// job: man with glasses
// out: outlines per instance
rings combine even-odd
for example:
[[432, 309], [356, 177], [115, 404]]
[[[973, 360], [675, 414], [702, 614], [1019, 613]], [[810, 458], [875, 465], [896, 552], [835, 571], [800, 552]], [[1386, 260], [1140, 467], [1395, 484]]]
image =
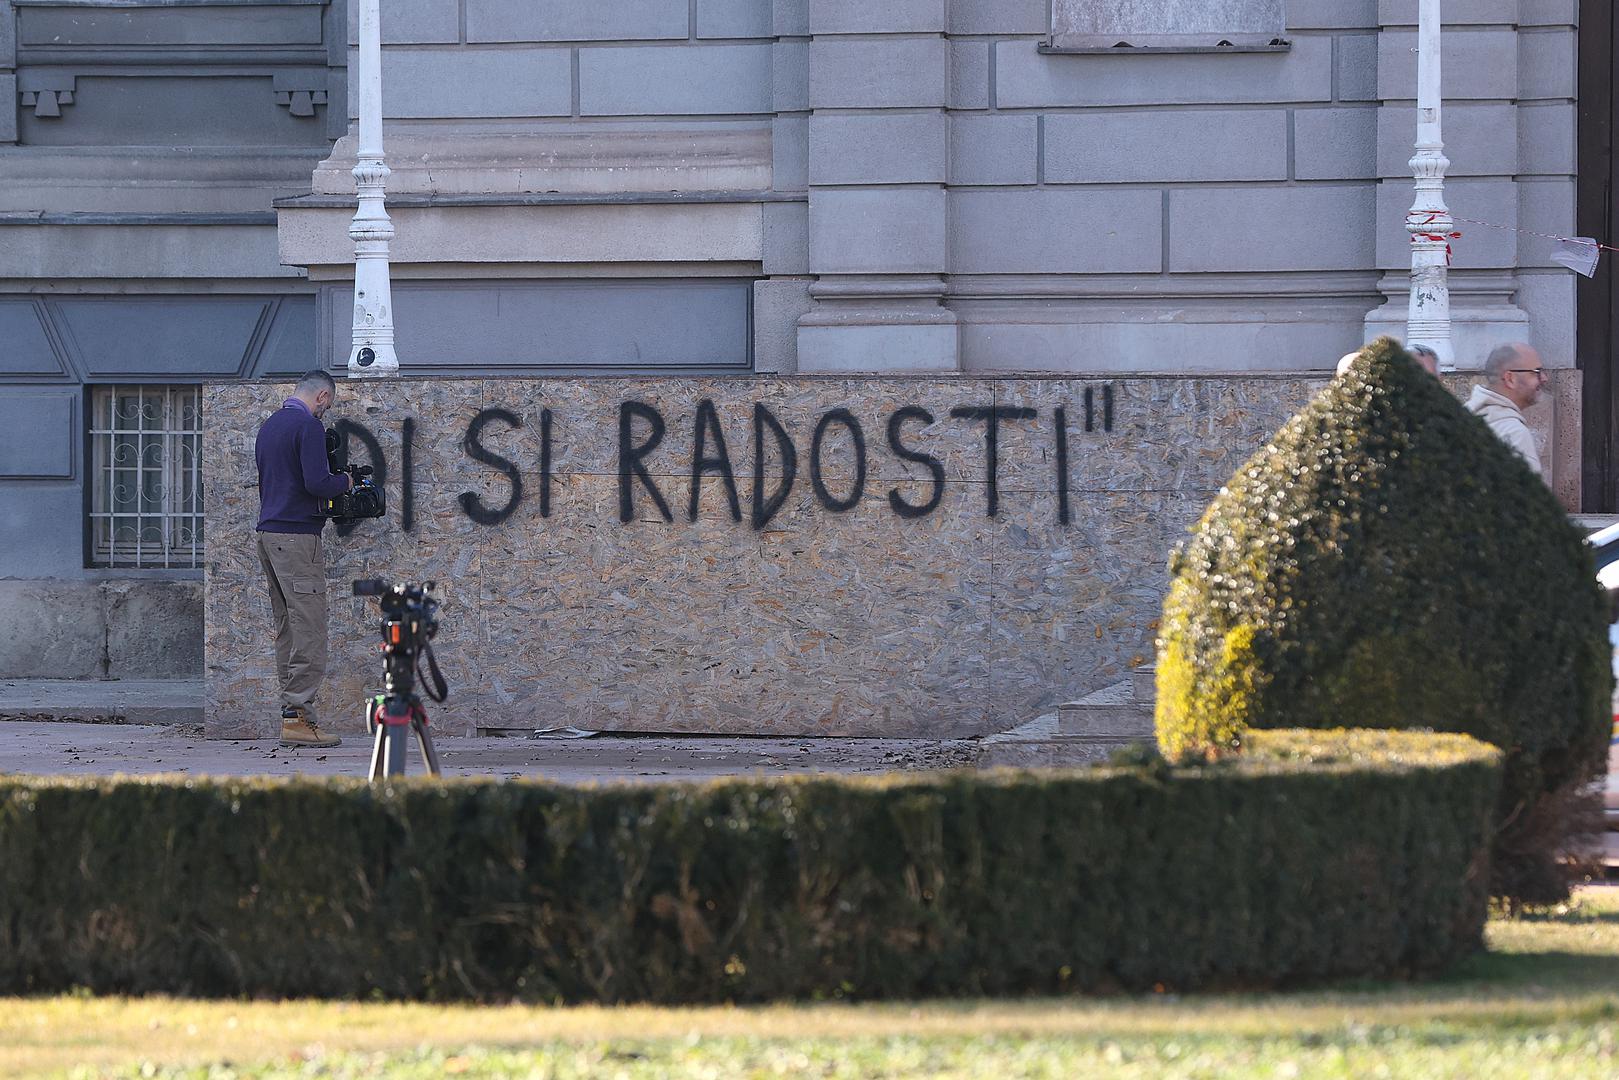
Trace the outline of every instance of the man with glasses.
[[1502, 344], [1490, 353], [1485, 363], [1486, 385], [1475, 386], [1466, 407], [1486, 422], [1494, 433], [1522, 456], [1537, 476], [1543, 476], [1538, 449], [1523, 412], [1537, 401], [1547, 378], [1540, 355], [1527, 343]]

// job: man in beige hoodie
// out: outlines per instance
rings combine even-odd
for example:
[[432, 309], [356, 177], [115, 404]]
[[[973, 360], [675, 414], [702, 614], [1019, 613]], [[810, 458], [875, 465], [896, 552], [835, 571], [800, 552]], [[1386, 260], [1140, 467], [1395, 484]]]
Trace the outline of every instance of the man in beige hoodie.
[[1547, 378], [1541, 358], [1534, 348], [1526, 344], [1503, 344], [1490, 352], [1485, 365], [1487, 384], [1474, 387], [1465, 407], [1484, 420], [1495, 434], [1520, 454], [1538, 477], [1542, 475], [1538, 448], [1522, 411], [1536, 402]]

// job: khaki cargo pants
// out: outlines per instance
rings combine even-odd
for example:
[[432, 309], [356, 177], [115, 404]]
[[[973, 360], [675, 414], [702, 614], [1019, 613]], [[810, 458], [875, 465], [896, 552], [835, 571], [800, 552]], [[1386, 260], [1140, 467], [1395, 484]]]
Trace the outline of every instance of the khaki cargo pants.
[[312, 701], [326, 672], [328, 654], [327, 589], [319, 535], [312, 535], [257, 532], [258, 555], [265, 572], [272, 606], [277, 670], [283, 706], [302, 706], [311, 720], [316, 719]]

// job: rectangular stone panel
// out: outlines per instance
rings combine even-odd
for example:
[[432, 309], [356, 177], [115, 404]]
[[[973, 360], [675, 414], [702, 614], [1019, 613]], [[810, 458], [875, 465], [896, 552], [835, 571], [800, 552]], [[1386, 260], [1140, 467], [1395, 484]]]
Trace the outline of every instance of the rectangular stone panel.
[[771, 4], [765, 0], [697, 0], [695, 34], [699, 38], [766, 38], [774, 36]]
[[944, 183], [946, 171], [948, 121], [943, 112], [882, 115], [818, 114], [811, 117], [809, 127], [809, 153], [810, 183], [827, 185], [926, 183]]
[[981, 314], [961, 310], [960, 343], [963, 368], [977, 372], [1127, 374], [1140, 371], [1143, 356], [1175, 357], [1176, 370], [1188, 374], [1250, 370], [1257, 355], [1286, 370], [1325, 369], [1343, 354], [1365, 344], [1365, 313], [1377, 304], [1372, 300], [1300, 305], [1296, 298], [1279, 297], [1258, 308], [1245, 304], [1239, 311], [1230, 307], [1188, 308], [1184, 299], [1165, 297], [1130, 306], [1097, 302], [1076, 310], [1055, 304], [1033, 313], [1026, 305], [1018, 312], [1019, 322], [1005, 321], [1006, 315], [991, 308]]
[[47, 318], [43, 305], [38, 301], [26, 298], [0, 300], [0, 341], [7, 343], [0, 350], [0, 376], [63, 376], [68, 372], [46, 328]]
[[1050, 29], [1048, 0], [950, 0], [948, 16], [948, 32], [952, 35], [1032, 34], [1047, 34]]
[[75, 395], [67, 392], [34, 390], [13, 387], [0, 397], [0, 432], [6, 433], [0, 440], [0, 478], [67, 478], [73, 475], [73, 449], [76, 433], [73, 421]]
[[808, 42], [784, 41], [771, 46], [771, 69], [772, 107], [777, 113], [807, 111], [809, 107], [809, 46]]
[[[1467, 2], [1444, 5], [1442, 9], [1442, 24], [1444, 28], [1477, 24], [1505, 25], [1514, 23], [1518, 20], [1521, 0], [1467, 0]], [[1379, 20], [1383, 26], [1417, 26], [1420, 7], [1419, 0], [1379, 0]]]
[[[1519, 127], [1516, 107], [1511, 105], [1449, 104], [1443, 110], [1443, 133], [1446, 157], [1451, 161], [1446, 173], [1447, 178], [1467, 176], [1511, 176], [1518, 173]], [[1417, 120], [1415, 107], [1391, 106], [1378, 109], [1378, 166], [1380, 175], [1388, 177], [1409, 177]]]
[[1376, 223], [1392, 219], [1373, 215], [1378, 188], [1373, 184], [1258, 188], [1186, 189], [1171, 191], [1169, 216], [1170, 270], [1177, 272], [1239, 271], [1370, 270], [1375, 264]]
[[[19, 142], [39, 146], [67, 146], [304, 147], [323, 150], [329, 145], [324, 126], [325, 106], [317, 107], [315, 117], [293, 117], [288, 107], [277, 102], [272, 78], [267, 74], [213, 73], [202, 67], [196, 76], [157, 76], [133, 68], [128, 75], [82, 75], [76, 79], [73, 103], [62, 107], [62, 118], [39, 118], [28, 108], [19, 111]], [[312, 88], [325, 88], [325, 71], [308, 73]]]
[[[0, 670], [9, 679], [99, 679], [105, 676], [105, 602], [102, 588], [80, 581], [13, 579], [12, 574], [24, 569], [15, 559], [0, 560], [5, 575], [0, 577]], [[61, 498], [67, 491], [51, 491], [35, 483], [5, 493], [12, 505], [40, 515], [47, 530], [56, 519], [48, 511], [83, 514], [77, 499]], [[11, 515], [0, 514], [0, 539], [11, 540]], [[25, 542], [7, 550], [25, 551], [41, 542], [35, 529]], [[60, 570], [78, 571], [77, 558]], [[69, 546], [73, 555], [81, 555], [76, 541]]]
[[797, 320], [814, 306], [809, 293], [810, 279], [806, 277], [777, 277], [756, 280], [753, 290], [753, 320], [754, 370], [760, 373], [791, 374], [797, 370]]
[[946, 194], [941, 188], [876, 190], [813, 190], [809, 196], [810, 266], [813, 273], [942, 273], [946, 258]]
[[1576, 188], [1572, 178], [1525, 179], [1518, 185], [1519, 223], [1526, 232], [1518, 235], [1518, 266], [1557, 267], [1551, 258], [1560, 245], [1549, 236], [1571, 236], [1575, 233], [1576, 210], [1575, 204]]
[[1577, 96], [1576, 77], [1579, 68], [1576, 33], [1570, 30], [1523, 33], [1517, 35], [1520, 85], [1518, 95], [1521, 100], [1572, 100]]
[[1127, 105], [1276, 103], [1332, 100], [1332, 38], [1313, 36], [1297, 38], [1287, 53], [1151, 55], [1041, 55], [1035, 41], [1021, 40], [995, 42], [997, 105], [1002, 108]]
[[797, 274], [809, 274], [809, 225], [808, 202], [795, 202], [768, 203], [761, 207], [764, 233], [762, 268], [766, 275]]
[[1549, 103], [1519, 106], [1517, 113], [1519, 160], [1519, 173], [1533, 175], [1574, 175], [1577, 158], [1577, 114], [1574, 104]]
[[322, 7], [317, 5], [268, 3], [261, 5], [172, 5], [108, 6], [77, 4], [21, 7], [17, 14], [19, 45], [40, 47], [91, 46], [98, 47], [207, 46], [317, 45], [322, 42]]
[[[460, 41], [460, 0], [390, 0], [380, 6], [382, 44], [414, 44], [455, 43]], [[355, 45], [358, 41], [358, 3], [347, 4], [348, 44]]]
[[1336, 37], [1338, 49], [1336, 98], [1340, 101], [1360, 101], [1373, 102], [1379, 100], [1378, 79], [1380, 64], [1378, 46], [1379, 36], [1371, 34], [1344, 34]]
[[772, 121], [771, 136], [772, 168], [772, 191], [803, 191], [808, 185], [809, 141], [809, 122], [806, 116], [779, 116]]
[[16, 26], [16, 21], [14, 17], [14, 9], [8, 3], [5, 10], [11, 14], [6, 17], [0, 18], [0, 69], [10, 70], [16, 66], [16, 49], [17, 45]]
[[950, 269], [952, 273], [1012, 274], [1027, 273], [1157, 273], [1161, 268], [1162, 197], [1158, 191], [1093, 189], [1071, 190], [1049, 188], [1023, 191], [950, 191]]
[[945, 103], [948, 90], [948, 45], [942, 38], [815, 39], [810, 46], [810, 101], [814, 108], [873, 108], [938, 107]]
[[1044, 179], [1048, 183], [1144, 183], [1194, 181], [1282, 180], [1288, 179], [1288, 144], [1287, 113], [1282, 110], [1184, 110], [1157, 109], [1139, 111], [1084, 114], [1052, 114], [1045, 117]]
[[713, 45], [624, 48], [605, 47], [581, 49], [579, 60], [580, 110], [583, 115], [600, 116], [623, 115], [759, 114], [772, 112], [771, 45]]
[[12, 103], [17, 101], [17, 79], [14, 74], [0, 74], [0, 99], [7, 103], [5, 107], [0, 107], [0, 144], [13, 143], [17, 140], [18, 132], [17, 109]]
[[1377, 177], [1378, 128], [1381, 114], [1388, 110], [1362, 107], [1343, 108], [1298, 109], [1293, 112], [1294, 136], [1294, 176], [1300, 180], [1334, 180], [1371, 179]]
[[383, 58], [384, 114], [396, 118], [487, 118], [565, 116], [572, 112], [571, 58], [568, 49], [508, 50], [481, 48], [385, 50]]
[[[1505, 180], [1463, 179], [1445, 183], [1446, 205], [1458, 219], [1456, 229], [1464, 235], [1451, 241], [1454, 268], [1467, 269], [1512, 267], [1517, 262], [1518, 184]], [[1402, 226], [1412, 203], [1412, 182], [1391, 180], [1377, 186], [1376, 220], [1391, 224], [1377, 232], [1377, 265], [1380, 269], [1403, 271], [1410, 269], [1409, 233]]]
[[987, 109], [990, 104], [990, 55], [992, 46], [989, 42], [966, 41], [950, 41], [949, 105], [950, 109]]
[[466, 0], [467, 35], [471, 42], [544, 42], [655, 39], [682, 39], [688, 36], [688, 0], [593, 0], [587, 4], [567, 0]]
[[261, 297], [165, 297], [160, 295], [120, 297], [60, 297], [53, 303], [67, 344], [80, 369], [92, 377], [234, 375], [241, 371], [260, 332], [274, 309], [274, 300]]
[[881, 3], [873, 3], [868, 0], [814, 0], [810, 5], [810, 31], [811, 35], [926, 33], [943, 33], [946, 28], [946, 0], [885, 0]]
[[[1446, 102], [1471, 99], [1494, 99], [1511, 100], [1519, 97], [1519, 35], [1512, 29], [1448, 30], [1444, 35], [1444, 95]], [[1415, 100], [1417, 71], [1416, 32], [1385, 31], [1378, 36], [1377, 84], [1379, 98]]]
[[[432, 717], [444, 731], [571, 725], [592, 730], [946, 737], [1001, 731], [1125, 676], [1149, 654], [1169, 546], [1227, 474], [1316, 384], [1213, 380], [813, 378], [399, 380], [343, 383], [333, 414], [365, 429], [350, 458], [377, 466], [389, 496], [389, 516], [325, 534], [333, 658], [318, 706], [332, 727], [357, 734], [364, 699], [378, 689], [376, 606], [347, 594], [355, 577], [440, 581], [445, 598], [435, 649], [452, 691]], [[268, 602], [253, 549], [253, 432], [291, 387], [234, 383], [208, 386], [205, 413], [207, 734], [216, 737], [272, 736], [276, 709]], [[629, 415], [628, 456], [621, 445], [620, 415]]]
[[1025, 185], [1037, 182], [1038, 134], [1039, 117], [1035, 115], [999, 113], [955, 113], [950, 118], [950, 160], [949, 177], [951, 185]]
[[1518, 22], [1519, 26], [1575, 26], [1578, 21], [1578, 8], [1579, 0], [1520, 0]]
[[[567, 369], [746, 368], [749, 363], [749, 280], [690, 281], [673, 279], [661, 281], [534, 281], [393, 282], [398, 341], [408, 344], [410, 363], [446, 370], [553, 367]], [[328, 355], [334, 364], [346, 363], [350, 347], [352, 286], [344, 285], [328, 289]]]
[[810, 0], [770, 0], [773, 33], [779, 37], [809, 37], [809, 8]]

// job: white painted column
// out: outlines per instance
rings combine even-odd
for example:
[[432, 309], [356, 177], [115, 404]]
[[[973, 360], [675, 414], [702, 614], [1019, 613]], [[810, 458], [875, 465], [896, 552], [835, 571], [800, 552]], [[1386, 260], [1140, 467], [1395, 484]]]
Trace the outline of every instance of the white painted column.
[[382, 122], [380, 0], [359, 0], [357, 69], [354, 75], [358, 96], [359, 141], [354, 175], [359, 203], [348, 233], [355, 242], [355, 296], [351, 354], [348, 364], [349, 377], [398, 376], [399, 367], [395, 349], [388, 248], [395, 233], [385, 207], [385, 186], [389, 171], [384, 162]]
[[1416, 152], [1410, 162], [1415, 179], [1415, 201], [1405, 224], [1411, 234], [1412, 262], [1406, 338], [1407, 344], [1424, 344], [1436, 350], [1442, 370], [1455, 370], [1448, 279], [1448, 245], [1454, 222], [1444, 201], [1443, 180], [1450, 161], [1443, 154], [1441, 72], [1441, 0], [1420, 0], [1418, 39], [1418, 84]]

